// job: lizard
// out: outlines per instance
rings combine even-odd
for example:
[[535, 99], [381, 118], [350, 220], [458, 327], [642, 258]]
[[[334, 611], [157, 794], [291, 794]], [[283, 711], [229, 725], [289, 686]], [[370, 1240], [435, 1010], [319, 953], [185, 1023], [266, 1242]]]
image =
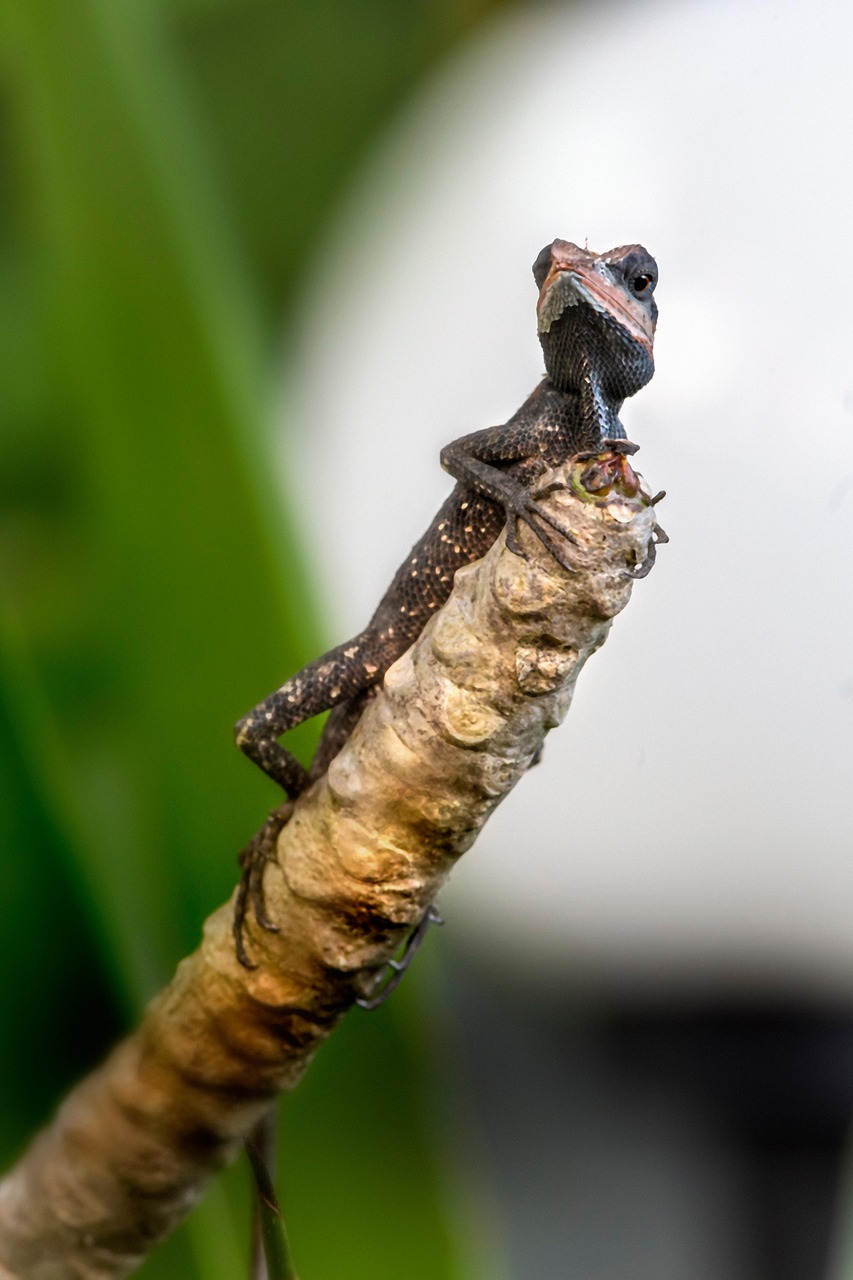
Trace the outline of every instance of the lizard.
[[[517, 532], [518, 521], [526, 522], [566, 571], [574, 571], [568, 544], [531, 497], [530, 486], [545, 471], [580, 453], [597, 454], [604, 446], [625, 454], [635, 452], [618, 417], [623, 401], [647, 384], [654, 372], [653, 343], [658, 314], [654, 295], [659, 273], [655, 259], [639, 244], [620, 246], [600, 255], [558, 238], [541, 250], [532, 267], [537, 290], [537, 327], [545, 364], [545, 376], [509, 421], [459, 438], [441, 450], [440, 463], [457, 483], [421, 539], [413, 547], [364, 630], [307, 665], [246, 714], [234, 728], [239, 748], [285, 791], [289, 801], [275, 810], [240, 855], [242, 873], [234, 914], [235, 951], [241, 964], [252, 967], [242, 935], [250, 902], [260, 927], [276, 930], [265, 909], [263, 874], [296, 798], [323, 773], [344, 744], [390, 666], [414, 643], [428, 620], [450, 595], [455, 570], [482, 557], [506, 526], [507, 548], [523, 556]], [[278, 740], [285, 732], [326, 710], [330, 712], [310, 768], [305, 768]], [[399, 977], [430, 920], [440, 919], [431, 907], [411, 936], [403, 961], [390, 962]], [[383, 998], [396, 983], [394, 978], [382, 989]]]

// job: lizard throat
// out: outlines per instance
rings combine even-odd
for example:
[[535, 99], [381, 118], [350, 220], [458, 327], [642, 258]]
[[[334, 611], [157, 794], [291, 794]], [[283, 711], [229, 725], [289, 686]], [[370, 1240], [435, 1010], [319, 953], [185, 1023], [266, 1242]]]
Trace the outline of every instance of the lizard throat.
[[598, 377], [590, 361], [584, 360], [586, 367], [582, 374], [579, 389], [579, 402], [581, 421], [581, 430], [584, 440], [584, 447], [596, 448], [606, 439], [625, 439], [626, 433], [617, 414], [622, 402], [615, 402], [605, 395]]

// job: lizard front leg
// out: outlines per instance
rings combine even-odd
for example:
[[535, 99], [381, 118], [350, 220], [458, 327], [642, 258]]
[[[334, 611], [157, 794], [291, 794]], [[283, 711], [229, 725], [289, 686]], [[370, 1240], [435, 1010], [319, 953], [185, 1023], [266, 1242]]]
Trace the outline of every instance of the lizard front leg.
[[[446, 446], [440, 454], [442, 467], [462, 484], [484, 495], [502, 507], [507, 518], [506, 543], [511, 552], [526, 558], [517, 536], [517, 522], [522, 519], [532, 530], [550, 553], [565, 570], [575, 572], [577, 568], [566, 553], [564, 541], [575, 541], [560, 526], [558, 522], [536, 504], [524, 483], [507, 469], [508, 465], [528, 462], [532, 479], [541, 469], [537, 453], [531, 449], [531, 429], [516, 433], [508, 426], [488, 429], [460, 439]], [[551, 534], [550, 528], [561, 534], [559, 540]]]

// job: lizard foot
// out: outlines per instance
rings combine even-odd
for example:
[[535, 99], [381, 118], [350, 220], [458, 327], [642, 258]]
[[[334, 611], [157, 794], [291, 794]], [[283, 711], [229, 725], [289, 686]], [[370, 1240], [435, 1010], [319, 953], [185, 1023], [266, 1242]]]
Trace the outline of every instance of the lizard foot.
[[405, 973], [422, 944], [431, 925], [442, 925], [445, 921], [434, 904], [430, 904], [420, 921], [409, 937], [399, 960], [392, 959], [380, 970], [368, 995], [357, 1000], [358, 1006], [368, 1011], [376, 1010], [399, 985]]
[[233, 933], [236, 956], [242, 966], [252, 970], [258, 966], [249, 959], [245, 945], [244, 931], [250, 903], [259, 927], [271, 932], [278, 932], [278, 927], [267, 915], [263, 877], [267, 863], [276, 860], [276, 847], [279, 834], [291, 816], [293, 805], [288, 802], [271, 811], [262, 827], [241, 851], [237, 858], [242, 871], [234, 910]]
[[[570, 573], [577, 573], [579, 567], [569, 556], [564, 546], [566, 542], [577, 545], [577, 540], [561, 526], [558, 520], [539, 507], [528, 491], [520, 485], [503, 498], [507, 519], [505, 540], [507, 548], [514, 554], [525, 560], [529, 559], [520, 542], [516, 523], [521, 519], [534, 532], [546, 549], [564, 570]], [[559, 539], [553, 536], [552, 530], [559, 534]]]
[[[625, 438], [605, 438], [602, 443], [601, 449], [597, 452], [608, 451], [627, 456], [632, 456], [639, 451], [640, 446], [633, 442]], [[589, 456], [595, 456], [593, 453]]]
[[669, 543], [669, 537], [660, 525], [655, 523], [653, 530], [653, 537], [649, 544], [646, 558], [636, 569], [630, 572], [630, 576], [636, 580], [644, 578], [650, 573], [656, 561], [656, 545]]

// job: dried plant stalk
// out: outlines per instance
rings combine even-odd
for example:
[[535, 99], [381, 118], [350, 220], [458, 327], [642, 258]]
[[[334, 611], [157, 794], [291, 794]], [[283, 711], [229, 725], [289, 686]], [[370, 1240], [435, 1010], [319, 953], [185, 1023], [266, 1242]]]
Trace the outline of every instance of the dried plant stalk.
[[577, 675], [629, 598], [634, 577], [653, 553], [655, 526], [653, 508], [621, 452], [576, 460], [540, 481], [538, 499], [563, 524], [579, 571], [567, 574], [526, 526], [520, 532], [528, 560], [508, 552], [502, 536], [481, 561], [458, 572], [452, 596], [406, 655], [387, 674], [384, 685], [326, 775], [300, 800], [278, 843], [278, 863], [266, 868], [267, 902], [279, 933], [250, 928], [249, 946], [259, 966], [250, 972], [236, 963], [232, 939], [233, 899], [208, 918], [200, 948], [180, 964], [172, 982], [150, 1005], [139, 1028], [75, 1089], [0, 1186], [0, 1280], [108, 1280], [129, 1274], [199, 1199], [210, 1176], [229, 1159], [277, 1094], [296, 1085], [314, 1053], [358, 996], [368, 994], [381, 968], [433, 900], [457, 858], [471, 845], [485, 820], [527, 769], [548, 730], [560, 723], [569, 708]]

